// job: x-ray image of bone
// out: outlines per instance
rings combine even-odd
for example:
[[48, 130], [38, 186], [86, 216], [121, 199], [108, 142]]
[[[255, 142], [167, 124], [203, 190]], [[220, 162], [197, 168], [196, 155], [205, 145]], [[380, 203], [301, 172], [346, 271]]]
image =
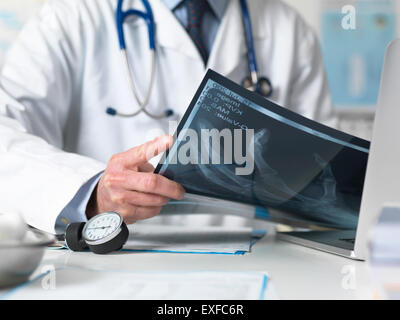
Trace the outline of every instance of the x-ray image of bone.
[[[305, 219], [314, 221], [317, 223], [336, 228], [347, 229], [352, 229], [356, 228], [358, 219], [358, 211], [353, 209], [360, 201], [357, 196], [346, 194], [347, 201], [343, 201], [345, 196], [337, 191], [337, 183], [332, 171], [331, 165], [325, 161], [317, 154], [313, 154], [315, 162], [323, 170], [313, 180], [306, 184], [303, 190], [296, 192], [289, 188], [276, 171], [273, 175], [265, 172], [271, 172], [271, 168], [266, 161], [264, 152], [264, 157], [259, 154], [255, 154], [255, 166], [258, 171], [255, 175], [254, 186], [254, 192], [258, 200], [265, 206], [271, 206], [295, 214], [297, 218], [301, 217]], [[276, 196], [277, 199], [281, 200], [281, 203], [270, 201], [271, 192], [266, 190], [271, 187], [277, 189], [281, 195], [286, 195], [280, 197]], [[267, 141], [263, 140], [264, 135], [254, 143], [262, 143], [265, 149]], [[350, 207], [348, 203], [354, 203]]]
[[[196, 174], [201, 175], [202, 180], [208, 181], [209, 190], [204, 190], [204, 184], [198, 184], [198, 179], [186, 179], [182, 175], [180, 179], [185, 187], [198, 192], [216, 196], [223, 194], [235, 194], [243, 199], [269, 207], [280, 209], [294, 214], [296, 219], [302, 218], [311, 220], [330, 227], [348, 229], [353, 229], [356, 225], [358, 212], [345, 204], [353, 201], [356, 208], [359, 200], [356, 196], [346, 195], [349, 199], [344, 203], [342, 194], [336, 192], [336, 181], [329, 164], [317, 154], [313, 154], [315, 165], [321, 168], [320, 174], [306, 182], [301, 194], [291, 189], [280, 176], [265, 160], [271, 135], [267, 129], [261, 129], [254, 134], [254, 150], [262, 150], [263, 152], [254, 152], [255, 172], [250, 176], [239, 176], [234, 174], [234, 165], [215, 165], [211, 166], [199, 164], [195, 170]], [[211, 124], [204, 119], [198, 129], [210, 128]], [[184, 176], [190, 176], [193, 172], [185, 172]], [[209, 143], [209, 141], [202, 141], [202, 143]]]

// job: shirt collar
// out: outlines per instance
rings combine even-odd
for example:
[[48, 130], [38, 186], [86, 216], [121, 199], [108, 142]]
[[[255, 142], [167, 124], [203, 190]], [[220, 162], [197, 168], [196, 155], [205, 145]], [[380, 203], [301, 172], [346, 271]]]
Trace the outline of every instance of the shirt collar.
[[[222, 19], [229, 0], [207, 0], [211, 8], [218, 19], [220, 20]], [[185, 0], [162, 0], [169, 10], [173, 11]]]

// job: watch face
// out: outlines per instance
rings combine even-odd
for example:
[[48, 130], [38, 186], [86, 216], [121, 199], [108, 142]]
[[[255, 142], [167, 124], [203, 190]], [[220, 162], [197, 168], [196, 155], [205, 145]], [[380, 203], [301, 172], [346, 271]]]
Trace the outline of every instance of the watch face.
[[85, 240], [91, 242], [100, 242], [103, 240], [110, 240], [119, 233], [120, 228], [122, 223], [122, 218], [118, 213], [112, 212], [107, 212], [96, 216], [89, 220], [86, 224], [84, 228], [82, 233]]

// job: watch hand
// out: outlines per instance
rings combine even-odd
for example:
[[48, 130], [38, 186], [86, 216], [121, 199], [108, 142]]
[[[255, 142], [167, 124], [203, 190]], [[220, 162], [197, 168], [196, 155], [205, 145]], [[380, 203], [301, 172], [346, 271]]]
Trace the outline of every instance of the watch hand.
[[86, 228], [89, 230], [99, 229], [103, 229], [110, 228], [110, 226], [105, 226], [107, 227], [98, 227]]

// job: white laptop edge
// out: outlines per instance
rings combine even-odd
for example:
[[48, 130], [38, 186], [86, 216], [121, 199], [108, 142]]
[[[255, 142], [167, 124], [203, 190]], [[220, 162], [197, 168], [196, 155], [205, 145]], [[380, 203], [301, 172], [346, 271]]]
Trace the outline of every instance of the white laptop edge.
[[358, 225], [356, 236], [354, 254], [357, 259], [365, 260], [368, 259], [368, 245], [371, 228], [377, 219], [382, 207], [387, 203], [400, 201], [400, 92], [400, 88], [397, 83], [400, 83], [400, 38], [390, 43], [386, 51], [376, 112], [372, 139], [365, 180]]

